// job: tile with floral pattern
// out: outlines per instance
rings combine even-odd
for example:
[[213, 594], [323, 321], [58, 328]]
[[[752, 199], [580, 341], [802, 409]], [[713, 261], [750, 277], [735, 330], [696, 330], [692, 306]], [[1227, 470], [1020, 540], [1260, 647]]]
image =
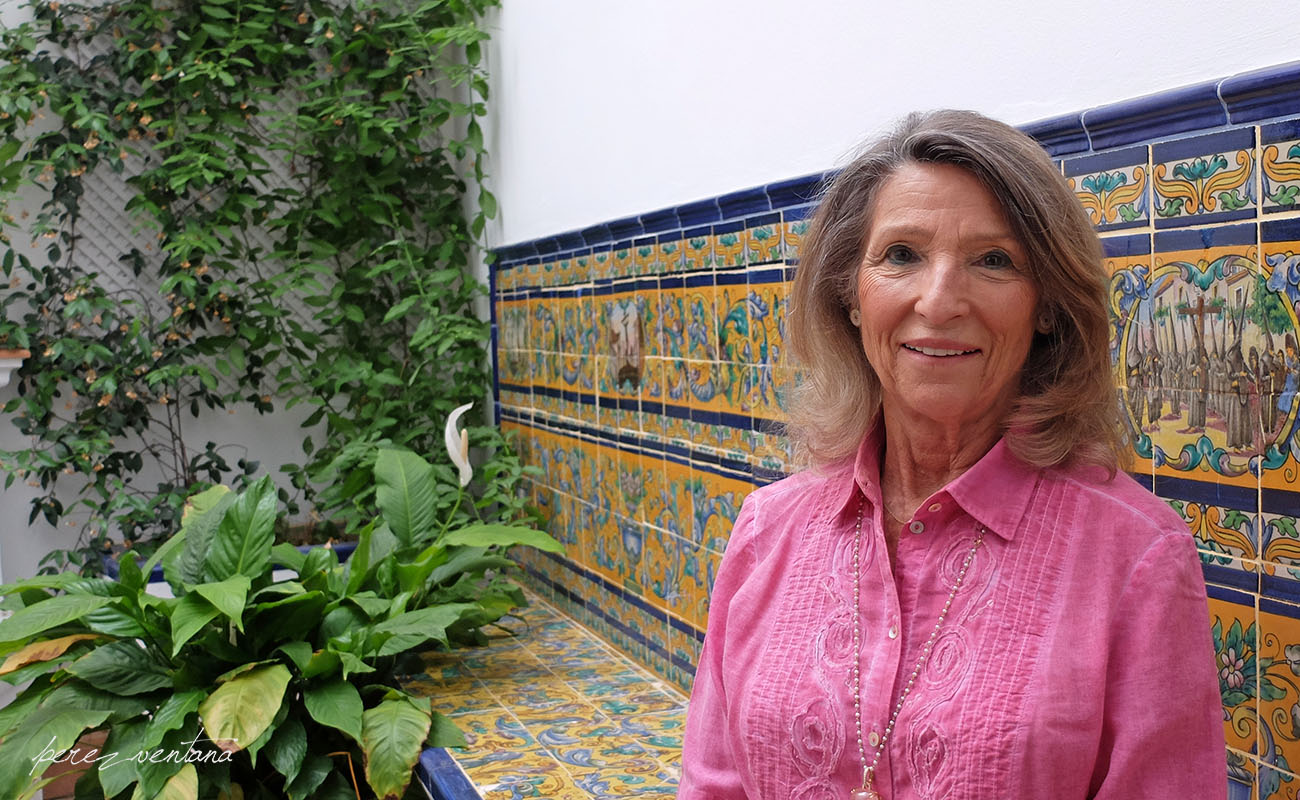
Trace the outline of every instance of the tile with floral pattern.
[[[1211, 585], [1209, 603], [1216, 663], [1224, 715], [1225, 737], [1229, 746], [1247, 752], [1256, 752], [1256, 730], [1260, 709], [1258, 701], [1261, 684], [1259, 680], [1259, 640], [1254, 603], [1255, 596]], [[1270, 684], [1269, 695], [1280, 697], [1285, 695]]]
[[707, 228], [688, 231], [683, 242], [683, 255], [682, 268], [689, 271], [705, 269], [712, 265], [712, 249], [713, 239], [711, 231]]
[[747, 221], [745, 234], [747, 247], [746, 260], [747, 265], [752, 266], [780, 262], [783, 258], [781, 237], [782, 231], [779, 213], [762, 214], [755, 218]]
[[1262, 126], [1260, 130], [1260, 165], [1262, 173], [1262, 208], [1265, 213], [1292, 211], [1300, 208], [1300, 120], [1289, 120], [1279, 123]]
[[1255, 128], [1242, 128], [1203, 136], [1152, 145], [1155, 227], [1160, 228], [1250, 218], [1256, 215], [1254, 170], [1255, 166]]
[[1289, 772], [1300, 764], [1300, 607], [1261, 597], [1259, 604], [1259, 633], [1257, 657], [1259, 711], [1257, 755], [1262, 765]]

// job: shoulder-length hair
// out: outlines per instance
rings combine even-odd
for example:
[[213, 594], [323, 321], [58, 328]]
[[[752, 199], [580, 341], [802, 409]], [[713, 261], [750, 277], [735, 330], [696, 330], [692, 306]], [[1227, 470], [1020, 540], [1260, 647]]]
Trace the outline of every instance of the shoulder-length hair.
[[848, 458], [856, 449], [880, 410], [880, 381], [865, 356], [858, 329], [849, 322], [865, 246], [873, 221], [874, 201], [881, 187], [903, 164], [928, 163], [954, 165], [974, 174], [998, 201], [1013, 232], [1026, 251], [1028, 271], [1039, 293], [1039, 311], [1050, 323], [1048, 333], [1036, 333], [1020, 377], [1020, 393], [1004, 425], [1004, 437], [1014, 455], [1038, 468], [1090, 463], [1113, 471], [1126, 460], [1115, 383], [1110, 366], [1106, 279], [1100, 242], [1084, 209], [1046, 153], [1033, 139], [1009, 126], [973, 112], [946, 110], [908, 115], [890, 134], [870, 143], [827, 185], [802, 243], [788, 310], [788, 346], [800, 371], [791, 398], [787, 431], [794, 441], [797, 460], [817, 466]]

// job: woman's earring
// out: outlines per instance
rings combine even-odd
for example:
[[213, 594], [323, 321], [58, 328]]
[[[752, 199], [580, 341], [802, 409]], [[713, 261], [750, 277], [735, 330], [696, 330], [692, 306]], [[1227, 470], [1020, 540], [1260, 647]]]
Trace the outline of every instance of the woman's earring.
[[1052, 317], [1048, 312], [1041, 312], [1038, 318], [1036, 328], [1039, 333], [1046, 334], [1050, 332], [1053, 328]]
[[849, 315], [851, 323], [856, 327], [860, 327], [861, 317], [859, 309], [855, 308], [851, 310]]

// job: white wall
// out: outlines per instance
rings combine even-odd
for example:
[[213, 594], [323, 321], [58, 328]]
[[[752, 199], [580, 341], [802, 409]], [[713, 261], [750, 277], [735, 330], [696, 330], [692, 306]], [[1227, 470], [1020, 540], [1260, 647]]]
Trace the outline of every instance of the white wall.
[[506, 0], [494, 23], [489, 65], [493, 90], [489, 139], [492, 181], [502, 212], [489, 240], [496, 247], [833, 167], [860, 140], [910, 110], [943, 107], [972, 108], [1016, 125], [1293, 60], [1299, 56], [1300, 20], [1293, 2], [1198, 0], [944, 0], [660, 0], [633, 3], [614, 0]]

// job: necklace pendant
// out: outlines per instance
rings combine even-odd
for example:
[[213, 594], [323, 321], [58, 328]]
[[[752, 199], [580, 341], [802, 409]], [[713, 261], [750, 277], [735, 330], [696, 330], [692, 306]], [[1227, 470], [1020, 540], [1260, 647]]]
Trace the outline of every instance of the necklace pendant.
[[880, 795], [871, 788], [861, 787], [852, 790], [849, 795], [849, 800], [881, 800]]

